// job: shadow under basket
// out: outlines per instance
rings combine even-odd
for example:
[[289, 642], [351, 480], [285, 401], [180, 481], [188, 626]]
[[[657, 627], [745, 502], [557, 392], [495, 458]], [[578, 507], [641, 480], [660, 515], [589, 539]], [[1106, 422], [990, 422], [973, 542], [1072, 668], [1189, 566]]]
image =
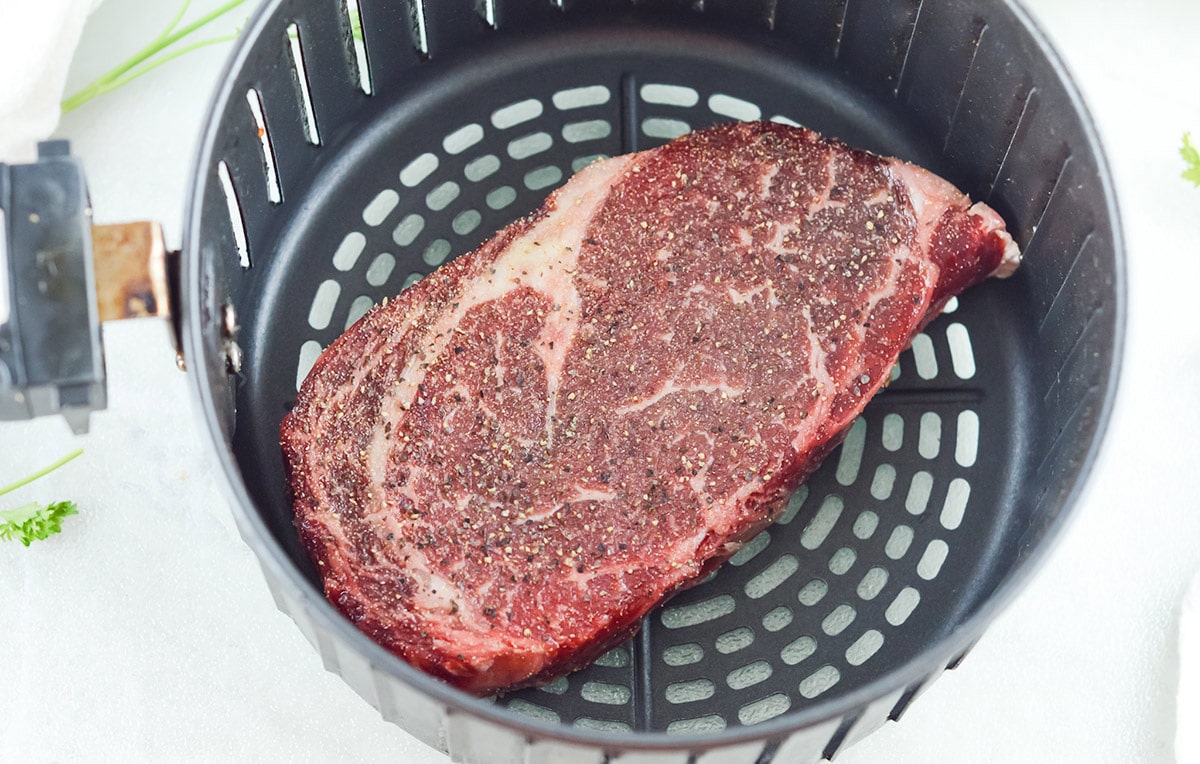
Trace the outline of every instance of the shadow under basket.
[[[623, 0], [269, 0], [252, 17], [220, 83], [202, 139], [187, 212], [183, 260], [184, 342], [199, 402], [230, 489], [242, 535], [259, 558], [273, 595], [334, 670], [388, 719], [459, 760], [478, 762], [801, 762], [830, 756], [901, 712], [943, 669], [956, 663], [1031, 573], [1064, 522], [1092, 465], [1113, 399], [1124, 322], [1121, 238], [1112, 185], [1091, 121], [1061, 63], [1020, 6], [1005, 0], [707, 0], [629, 3]], [[368, 309], [538, 205], [551, 190], [592, 159], [653, 147], [687, 131], [723, 121], [756, 119], [800, 124], [866, 149], [920, 163], [1001, 212], [1026, 257], [1014, 278], [983, 284], [949, 306], [902, 355], [891, 385], [870, 404], [843, 444], [793, 498], [781, 520], [753, 540], [716, 574], [645, 619], [640, 635], [584, 670], [544, 687], [479, 701], [429, 678], [375, 645], [324, 601], [318, 577], [296, 538], [278, 442], [278, 425], [318, 352]], [[226, 305], [236, 308], [241, 359], [232, 358]]]

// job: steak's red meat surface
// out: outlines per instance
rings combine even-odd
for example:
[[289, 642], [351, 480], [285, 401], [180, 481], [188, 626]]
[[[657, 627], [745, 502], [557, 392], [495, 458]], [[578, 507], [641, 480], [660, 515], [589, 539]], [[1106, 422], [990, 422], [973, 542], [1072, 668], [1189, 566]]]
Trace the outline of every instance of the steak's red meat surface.
[[1017, 251], [997, 214], [922, 169], [848, 148], [805, 130], [758, 122], [721, 126], [681, 137], [664, 147], [598, 162], [579, 173], [534, 213], [367, 314], [319, 357], [282, 426], [282, 442], [294, 494], [297, 527], [320, 571], [328, 598], [366, 634], [413, 664], [466, 690], [483, 693], [542, 682], [586, 664], [634, 633], [643, 614], [704, 575], [775, 518], [787, 494], [815, 469], [886, 379], [899, 353], [950, 296], [991, 274], [1006, 275], [1017, 264]]

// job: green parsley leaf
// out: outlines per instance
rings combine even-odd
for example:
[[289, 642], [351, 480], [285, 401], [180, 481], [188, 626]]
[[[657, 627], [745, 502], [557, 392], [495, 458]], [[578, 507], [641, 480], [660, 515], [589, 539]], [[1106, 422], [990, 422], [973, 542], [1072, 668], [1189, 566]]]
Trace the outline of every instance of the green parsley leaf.
[[35, 540], [43, 540], [61, 531], [63, 519], [68, 516], [78, 514], [75, 502], [63, 501], [45, 505], [34, 502], [9, 510], [0, 510], [0, 541], [17, 540], [27, 547]]
[[1182, 178], [1190, 182], [1200, 188], [1200, 151], [1191, 141], [1191, 133], [1184, 133], [1182, 145], [1179, 153], [1188, 167], [1182, 172]]
[[[46, 505], [33, 502], [7, 510], [0, 510], [0, 541], [19, 540], [26, 548], [35, 540], [43, 540], [54, 534], [60, 532], [63, 519], [68, 516], [78, 514], [75, 502], [61, 501]], [[53, 463], [15, 482], [0, 488], [0, 495], [6, 494], [30, 483], [57, 469], [82, 454], [83, 449], [76, 449]]]

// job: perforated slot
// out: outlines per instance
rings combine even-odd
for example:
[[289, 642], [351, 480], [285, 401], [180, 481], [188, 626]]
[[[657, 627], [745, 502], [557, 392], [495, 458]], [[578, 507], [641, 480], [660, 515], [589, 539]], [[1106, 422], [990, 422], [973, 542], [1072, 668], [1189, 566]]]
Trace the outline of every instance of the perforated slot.
[[886, 569], [879, 567], [872, 567], [864, 576], [858, 585], [856, 592], [860, 598], [866, 601], [872, 600], [880, 593], [887, 582], [889, 577]]
[[830, 559], [828, 566], [829, 571], [836, 575], [843, 575], [852, 567], [857, 558], [857, 553], [851, 548], [847, 547], [843, 547], [838, 549]]
[[602, 85], [589, 85], [555, 92], [552, 97], [552, 102], [556, 108], [563, 111], [599, 105], [607, 103], [611, 97], [610, 89]]
[[757, 599], [767, 595], [786, 580], [798, 570], [800, 561], [792, 554], [784, 554], [769, 565], [760, 573], [749, 580], [745, 585], [744, 590], [746, 595], [752, 599]]
[[354, 268], [366, 244], [366, 238], [361, 232], [351, 232], [346, 235], [335, 252], [332, 260], [334, 267], [341, 271], [348, 271]]
[[522, 714], [545, 721], [556, 723], [560, 721], [560, 717], [558, 713], [546, 707], [534, 704], [522, 699], [518, 698], [507, 703], [508, 707]]
[[344, 9], [350, 30], [348, 55], [350, 63], [358, 85], [364, 94], [371, 95], [373, 90], [361, 16], [358, 0], [345, 0]]
[[437, 186], [426, 195], [426, 205], [431, 211], [438, 212], [444, 209], [457, 199], [461, 191], [461, 187], [455, 181], [445, 181]]
[[714, 94], [708, 98], [708, 106], [711, 112], [736, 120], [747, 121], [755, 121], [760, 119], [762, 114], [761, 110], [757, 105], [739, 98], [724, 94]]
[[841, 678], [839, 670], [832, 666], [824, 666], [804, 679], [800, 684], [799, 689], [801, 695], [808, 699], [815, 698], [832, 688]]
[[1024, 94], [1024, 98], [1020, 113], [1012, 130], [994, 174], [983, 195], [983, 200], [990, 203], [992, 194], [1000, 178], [1004, 177], [1004, 170], [1014, 147], [1024, 127], [1026, 118], [1036, 109], [1031, 110], [1031, 106], [1040, 101], [1040, 90], [1035, 86], [1029, 86], [1028, 91]]
[[798, 592], [797, 598], [800, 603], [807, 606], [813, 606], [820, 602], [824, 597], [828, 590], [828, 585], [824, 580], [818, 579], [812, 579]]
[[735, 567], [743, 565], [753, 559], [768, 546], [771, 540], [770, 532], [764, 530], [742, 546], [730, 559], [729, 563]]
[[956, 376], [965, 380], [973, 378], [976, 371], [975, 361], [969, 332], [963, 324], [955, 322], [946, 328], [946, 335], [951, 357], [952, 368]]
[[572, 172], [577, 172], [581, 170], [585, 167], [600, 159], [608, 158], [608, 155], [604, 154], [593, 154], [575, 158], [572, 162]]
[[267, 188], [268, 200], [275, 205], [282, 202], [282, 191], [277, 173], [274, 150], [262, 108], [261, 96], [257, 90], [251, 88], [246, 91], [246, 97], [259, 140], [263, 159], [264, 172]]
[[763, 628], [770, 632], [777, 632], [789, 626], [794, 621], [794, 615], [791, 610], [785, 607], [778, 607], [764, 614], [762, 621]]
[[300, 347], [295, 384], [296, 389], [298, 390], [322, 351], [321, 344], [313, 340], [307, 340]]
[[548, 150], [553, 144], [553, 138], [546, 132], [536, 132], [510, 141], [507, 148], [509, 156], [516, 160], [521, 160]]
[[727, 654], [733, 653], [748, 647], [753, 644], [755, 635], [753, 631], [746, 627], [738, 627], [740, 628], [722, 634], [717, 637], [714, 644], [718, 653]]
[[531, 190], [542, 190], [559, 183], [563, 177], [562, 171], [557, 167], [552, 165], [548, 165], [533, 170], [525, 174], [524, 179], [524, 183], [527, 188]]
[[626, 732], [630, 730], [630, 725], [619, 721], [586, 717], [580, 717], [575, 722], [576, 726], [583, 728], [614, 732]]
[[897, 560], [903, 557], [907, 552], [912, 542], [914, 534], [912, 528], [904, 525], [901, 525], [894, 528], [892, 533], [885, 547], [885, 554], [893, 560]]
[[763, 699], [747, 704], [741, 707], [738, 712], [739, 721], [744, 725], [749, 725], [761, 723], [785, 713], [791, 706], [791, 701], [788, 696], [781, 694], [775, 694]]
[[797, 665], [815, 653], [817, 645], [815, 640], [808, 636], [801, 636], [784, 646], [780, 655], [782, 661], [789, 666]]
[[891, 413], [886, 415], [884, 419], [881, 437], [881, 441], [884, 448], [890, 451], [897, 451], [903, 446], [904, 426], [904, 420], [899, 414]]
[[364, 295], [360, 295], [352, 302], [348, 312], [344, 326], [344, 329], [348, 329], [356, 322], [373, 306], [374, 302], [369, 296]]
[[562, 138], [569, 143], [577, 143], [607, 138], [612, 132], [612, 124], [606, 120], [597, 119], [580, 122], [570, 123], [563, 126], [562, 131]]
[[308, 317], [308, 323], [313, 329], [322, 330], [328, 327], [341, 292], [341, 286], [338, 281], [330, 279], [322, 282], [318, 288], [311, 305]]
[[904, 624], [915, 609], [920, 600], [920, 594], [914, 587], [904, 587], [885, 611], [885, 617], [892, 626], [899, 626]]
[[612, 705], [624, 705], [630, 700], [631, 692], [627, 686], [594, 681], [584, 682], [580, 691], [581, 697], [591, 702]]
[[964, 410], [958, 414], [955, 451], [955, 460], [961, 467], [969, 467], [974, 466], [977, 456], [979, 433], [979, 418], [974, 410]]
[[395, 257], [389, 253], [381, 253], [372, 262], [366, 273], [366, 281], [372, 286], [379, 287], [386, 283], [395, 267], [396, 261]]
[[532, 120], [542, 115], [544, 108], [540, 100], [529, 98], [497, 109], [491, 116], [491, 123], [498, 129], [506, 129]]
[[221, 160], [217, 167], [217, 176], [225, 199], [231, 230], [240, 267], [247, 270], [251, 267], [251, 262], [245, 227], [241, 207], [228, 166], [225, 162]]
[[940, 450], [942, 428], [940, 416], [934, 412], [926, 412], [921, 417], [918, 438], [918, 451], [925, 459], [932, 459], [936, 457]]
[[439, 165], [438, 156], [428, 152], [420, 155], [413, 159], [400, 171], [399, 178], [401, 183], [407, 187], [416, 187], [436, 171]]
[[841, 14], [841, 20], [836, 27], [837, 33], [832, 52], [834, 60], [841, 58], [840, 56], [849, 17], [851, 3], [847, 0], [843, 0]]
[[422, 255], [422, 259], [429, 267], [435, 267], [444, 262], [451, 252], [451, 245], [449, 241], [445, 239], [436, 239], [427, 246]]
[[933, 475], [926, 471], [918, 471], [913, 475], [905, 501], [905, 508], [911, 515], [919, 515], [925, 512], [931, 495], [934, 481]]
[[792, 495], [787, 502], [784, 510], [780, 515], [776, 522], [777, 525], [786, 526], [792, 522], [804, 505], [809, 495], [809, 490], [807, 485], [801, 485]]
[[699, 662], [703, 659], [704, 653], [703, 647], [697, 643], [687, 643], [680, 645], [673, 645], [664, 650], [662, 656], [664, 662], [671, 666], [681, 666], [694, 664]]
[[546, 684], [539, 686], [538, 689], [541, 692], [553, 695], [563, 695], [569, 687], [569, 683], [566, 677], [559, 677]]
[[517, 195], [515, 189], [510, 186], [501, 186], [489, 192], [486, 197], [485, 201], [488, 207], [494, 210], [500, 210], [510, 205], [515, 200]]
[[483, 218], [478, 211], [473, 209], [469, 209], [461, 211], [453, 220], [451, 226], [454, 232], [462, 237], [469, 234], [479, 226]]
[[801, 536], [800, 543], [805, 549], [815, 550], [822, 544], [832, 530], [845, 505], [839, 496], [828, 496], [823, 502], [815, 517], [804, 530]]
[[884, 642], [884, 637], [878, 630], [872, 629], [865, 632], [847, 649], [845, 656], [847, 663], [853, 666], [861, 665], [878, 652]]
[[495, 4], [496, 0], [480, 0], [476, 5], [477, 11], [487, 25], [493, 29], [497, 28], [496, 11]]
[[421, 215], [413, 213], [406, 216], [394, 229], [392, 234], [392, 238], [395, 243], [402, 247], [406, 247], [410, 245], [422, 231], [425, 225], [425, 220]]
[[411, 27], [414, 47], [422, 58], [428, 58], [430, 54], [430, 49], [425, 6], [426, 0], [412, 0], [408, 5], [411, 15]]
[[736, 601], [731, 595], [725, 594], [706, 600], [686, 605], [668, 607], [661, 612], [660, 620], [665, 627], [672, 629], [688, 627], [718, 619], [733, 612], [736, 607]]
[[835, 475], [838, 482], [845, 486], [849, 486], [856, 481], [863, 454], [866, 438], [866, 421], [861, 418], [854, 422], [842, 445], [841, 453]]
[[686, 734], [721, 731], [726, 728], [726, 722], [721, 716], [713, 714], [694, 718], [681, 719], [668, 723], [667, 730], [668, 734]]
[[642, 123], [642, 132], [649, 137], [664, 140], [670, 140], [691, 131], [691, 126], [686, 122], [681, 120], [655, 117], [646, 119]]
[[364, 209], [362, 213], [362, 219], [367, 225], [376, 226], [382, 224], [399, 203], [400, 198], [398, 193], [391, 189], [384, 189], [378, 193]]
[[715, 686], [713, 682], [707, 679], [695, 679], [687, 681], [669, 684], [665, 690], [665, 697], [668, 702], [675, 704], [691, 703], [711, 698], [715, 692]]
[[310, 85], [305, 63], [303, 51], [303, 45], [297, 24], [291, 22], [286, 29], [285, 38], [288, 48], [292, 65], [293, 81], [296, 89], [297, 99], [301, 107], [302, 124], [305, 138], [310, 144], [320, 145], [320, 137], [316, 117], [312, 102]]
[[846, 629], [855, 620], [857, 613], [850, 605], [842, 604], [835, 608], [822, 622], [822, 629], [828, 636], [836, 636]]
[[920, 577], [926, 580], [931, 580], [937, 577], [948, 555], [949, 548], [945, 541], [939, 539], [935, 539], [928, 544], [917, 566], [917, 572]]
[[874, 534], [879, 524], [879, 517], [875, 512], [868, 510], [864, 510], [856, 520], [852, 530], [855, 536], [862, 540], [870, 539]]
[[484, 132], [482, 126], [476, 123], [470, 123], [459, 128], [445, 137], [442, 144], [445, 151], [453, 155], [458, 154], [476, 145], [483, 140]]
[[955, 478], [950, 484], [940, 516], [941, 525], [950, 531], [956, 529], [961, 525], [970, 494], [970, 485], [964, 478]]
[[877, 467], [871, 482], [870, 491], [872, 497], [878, 500], [885, 500], [889, 498], [892, 493], [896, 476], [895, 468], [889, 464], [882, 464]]
[[501, 163], [498, 157], [492, 154], [488, 154], [477, 158], [468, 163], [464, 169], [464, 176], [469, 180], [473, 182], [479, 182], [494, 174], [496, 171], [500, 169]]
[[931, 338], [925, 333], [920, 333], [912, 340], [912, 351], [914, 363], [918, 376], [926, 380], [936, 378], [938, 371], [938, 367], [933, 343]]
[[642, 100], [648, 103], [686, 108], [694, 107], [699, 103], [700, 95], [694, 88], [685, 86], [657, 83], [649, 83], [642, 86], [640, 90], [640, 96]]
[[596, 660], [595, 665], [613, 668], [622, 668], [628, 666], [630, 662], [629, 652], [623, 647], [618, 647], [609, 651]]
[[727, 686], [735, 690], [741, 690], [758, 684], [769, 679], [773, 672], [770, 664], [765, 661], [756, 661], [733, 670], [726, 677]]

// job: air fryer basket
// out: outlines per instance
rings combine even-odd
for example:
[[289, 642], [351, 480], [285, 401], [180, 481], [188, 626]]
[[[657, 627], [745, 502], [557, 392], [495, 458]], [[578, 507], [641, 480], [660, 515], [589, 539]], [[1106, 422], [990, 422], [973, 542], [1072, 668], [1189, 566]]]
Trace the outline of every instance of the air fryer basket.
[[[1048, 44], [1013, 0], [700, 0], [631, 3], [621, 0], [269, 0], [253, 17], [219, 87], [196, 165], [183, 254], [185, 349], [247, 543], [256, 551], [276, 600], [337, 672], [388, 719], [459, 759], [475, 761], [599, 761], [659, 750], [657, 761], [798, 761], [828, 756], [894, 717], [947, 666], [955, 663], [1029, 572], [1061, 525], [1093, 461], [1114, 391], [1122, 324], [1120, 236], [1110, 180], [1087, 111]], [[841, 447], [793, 499], [784, 516], [714, 576], [646, 619], [641, 634], [588, 669], [544, 687], [481, 702], [440, 684], [374, 645], [322, 599], [318, 577], [295, 538], [278, 445], [278, 424], [317, 353], [368, 308], [537, 205], [551, 189], [592, 158], [647, 148], [687, 130], [725, 120], [761, 118], [799, 123], [862, 147], [912, 160], [946, 177], [1003, 214], [1026, 256], [1015, 278], [975, 288], [929, 326], [902, 357], [892, 385], [872, 402]]]

